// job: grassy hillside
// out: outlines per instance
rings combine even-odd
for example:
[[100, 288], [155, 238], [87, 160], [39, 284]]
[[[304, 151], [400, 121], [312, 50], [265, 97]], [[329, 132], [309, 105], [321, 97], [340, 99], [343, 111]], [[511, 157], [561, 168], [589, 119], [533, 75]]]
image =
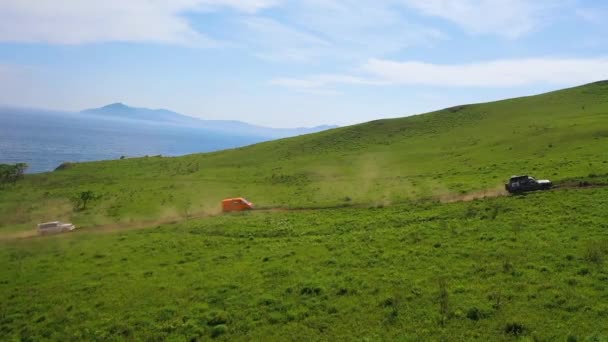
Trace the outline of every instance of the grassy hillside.
[[[234, 150], [172, 158], [154, 157], [76, 164], [72, 168], [47, 174], [31, 175], [15, 187], [0, 191], [0, 230], [29, 229], [34, 222], [56, 219], [70, 220], [83, 226], [184, 216], [188, 213], [215, 212], [222, 197], [244, 196], [260, 206], [309, 207], [358, 203], [390, 203], [408, 199], [498, 187], [512, 174], [528, 173], [557, 180], [608, 173], [608, 81], [540, 95], [490, 103], [460, 106], [422, 115], [397, 119], [381, 120], [304, 136], [259, 144]], [[77, 192], [91, 190], [102, 197], [93, 202], [89, 210], [76, 212], [70, 200]]]
[[608, 269], [606, 262], [608, 250], [608, 188], [565, 190], [448, 204], [424, 201], [386, 208], [317, 210], [292, 212], [257, 212], [217, 217], [142, 230], [109, 233], [85, 230], [65, 235], [0, 243], [0, 340], [11, 340], [208, 340], [212, 337], [228, 341], [399, 340], [507, 340], [522, 336], [536, 341], [603, 341], [608, 335]]
[[[519, 338], [540, 341], [603, 341], [608, 335], [608, 265], [608, 81], [542, 95], [483, 104], [462, 106], [413, 117], [379, 121], [227, 151], [174, 158], [153, 157], [79, 164], [52, 173], [27, 176], [15, 186], [0, 191], [0, 340], [246, 340], [509, 340]], [[580, 180], [601, 186], [567, 187], [546, 192], [446, 203], [437, 200], [483, 189], [499, 189], [508, 176], [523, 173], [550, 178], [560, 185], [577, 185]], [[272, 210], [196, 218], [199, 214], [217, 212], [222, 197], [244, 195], [261, 206], [310, 208], [301, 210]], [[14, 239], [38, 222], [53, 219], [71, 220], [85, 229], [56, 236]], [[86, 210], [74, 210], [73, 195], [90, 189], [98, 196]], [[180, 222], [169, 224], [161, 223], [173, 218]]]

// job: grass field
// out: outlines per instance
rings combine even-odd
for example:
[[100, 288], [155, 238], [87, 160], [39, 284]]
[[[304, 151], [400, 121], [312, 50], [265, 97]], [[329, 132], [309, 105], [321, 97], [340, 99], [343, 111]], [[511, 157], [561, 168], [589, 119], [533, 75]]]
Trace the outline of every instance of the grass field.
[[[227, 151], [174, 158], [154, 157], [76, 164], [62, 171], [26, 176], [24, 180], [0, 190], [0, 340], [244, 340], [362, 340], [456, 340], [607, 341], [608, 335], [608, 85], [607, 81], [542, 95], [476, 105], [461, 106], [414, 117], [379, 121]], [[469, 200], [485, 193], [498, 194], [509, 175], [525, 173], [552, 179], [559, 187], [553, 191]], [[14, 237], [32, 230], [35, 223], [56, 219], [71, 221], [82, 228], [70, 234], [20, 239]], [[260, 207], [299, 209], [258, 211], [219, 216], [219, 201], [224, 197], [244, 195]], [[74, 195], [90, 189], [96, 196], [86, 210], [76, 210]]]
[[260, 212], [223, 216], [148, 229], [122, 232], [84, 231], [55, 237], [3, 242], [0, 251], [0, 335], [8, 339], [102, 340], [113, 339], [184, 340], [218, 338], [228, 340], [502, 340], [521, 337], [544, 341], [602, 341], [608, 338], [608, 268], [605, 263], [608, 251], [608, 189], [563, 190], [519, 196], [445, 204], [429, 201], [418, 201], [387, 208], [313, 210], [292, 212]]

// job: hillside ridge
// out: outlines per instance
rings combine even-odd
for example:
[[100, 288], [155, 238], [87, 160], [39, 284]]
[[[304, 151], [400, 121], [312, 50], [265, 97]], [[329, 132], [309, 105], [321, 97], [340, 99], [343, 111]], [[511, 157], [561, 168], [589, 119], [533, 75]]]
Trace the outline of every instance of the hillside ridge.
[[121, 102], [117, 102], [97, 108], [87, 109], [81, 111], [82, 114], [148, 121], [197, 127], [224, 133], [272, 137], [273, 138], [278, 138], [319, 132], [320, 131], [338, 127], [334, 125], [320, 125], [311, 127], [279, 128], [268, 127], [256, 125], [236, 120], [209, 120], [186, 115], [165, 109], [153, 109], [141, 107], [131, 107]]

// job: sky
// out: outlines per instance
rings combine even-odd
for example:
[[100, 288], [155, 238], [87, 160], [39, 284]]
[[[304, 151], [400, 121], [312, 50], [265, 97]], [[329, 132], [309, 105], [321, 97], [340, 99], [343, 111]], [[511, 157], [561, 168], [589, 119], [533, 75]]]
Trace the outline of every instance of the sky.
[[488, 101], [540, 93], [608, 78], [608, 2], [600, 0], [237, 0], [0, 0], [0, 105], [74, 111], [119, 102], [138, 107], [163, 108], [206, 119], [233, 119], [273, 127], [295, 127], [328, 124], [346, 125], [382, 118], [406, 116], [460, 104]]

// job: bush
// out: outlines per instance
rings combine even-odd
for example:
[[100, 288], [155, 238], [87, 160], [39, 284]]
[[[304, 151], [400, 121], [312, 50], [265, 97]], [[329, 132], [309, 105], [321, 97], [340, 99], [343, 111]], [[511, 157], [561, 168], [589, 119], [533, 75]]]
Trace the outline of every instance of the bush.
[[25, 170], [27, 169], [28, 165], [24, 163], [18, 163], [16, 164], [0, 164], [0, 185], [7, 184], [15, 184], [19, 180], [23, 179]]
[[471, 320], [477, 321], [485, 317], [485, 315], [480, 309], [476, 307], [473, 307], [469, 309], [466, 314], [466, 317]]
[[301, 295], [320, 295], [323, 291], [323, 289], [319, 287], [303, 287], [300, 292]]
[[397, 301], [395, 298], [391, 297], [389, 297], [381, 302], [381, 306], [386, 308], [387, 307], [393, 307], [397, 305]]
[[349, 292], [347, 288], [340, 288], [337, 292], [336, 294], [339, 296], [343, 296], [348, 294]]
[[507, 334], [515, 336], [520, 336], [525, 334], [527, 330], [527, 328], [522, 324], [517, 322], [513, 322], [505, 325], [504, 332]]

